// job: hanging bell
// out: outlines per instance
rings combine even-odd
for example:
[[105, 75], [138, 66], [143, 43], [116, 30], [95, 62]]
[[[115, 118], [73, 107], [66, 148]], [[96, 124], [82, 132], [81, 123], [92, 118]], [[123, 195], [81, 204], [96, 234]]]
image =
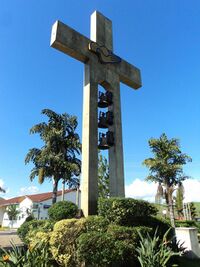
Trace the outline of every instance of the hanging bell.
[[104, 112], [100, 112], [99, 115], [98, 128], [107, 128], [112, 125], [113, 125], [113, 112], [109, 111], [105, 113]]
[[103, 133], [99, 133], [99, 143], [98, 148], [102, 150], [106, 150], [113, 146], [114, 144], [114, 136], [113, 132], [109, 131], [105, 134]]
[[107, 138], [106, 134], [103, 133], [99, 133], [99, 143], [98, 148], [101, 150], [105, 150], [109, 149], [109, 145], [107, 143]]
[[114, 145], [114, 135], [112, 131], [108, 131], [106, 134], [107, 143], [109, 146], [110, 147]]
[[105, 93], [101, 92], [99, 92], [99, 96], [98, 107], [103, 108], [105, 108], [109, 106], [113, 103], [112, 101], [112, 97], [113, 97], [111, 92], [107, 91]]
[[113, 112], [109, 111], [107, 112], [106, 113], [106, 121], [109, 126], [113, 125], [113, 119], [114, 115], [113, 117]]
[[98, 127], [101, 128], [108, 128], [107, 117], [106, 118], [106, 113], [102, 112], [100, 112], [99, 115]]

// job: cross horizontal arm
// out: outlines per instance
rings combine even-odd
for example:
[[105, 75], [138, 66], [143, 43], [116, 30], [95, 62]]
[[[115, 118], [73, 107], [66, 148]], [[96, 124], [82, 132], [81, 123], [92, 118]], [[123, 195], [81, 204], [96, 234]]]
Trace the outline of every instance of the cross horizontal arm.
[[118, 66], [117, 64], [117, 69], [120, 79], [121, 82], [135, 89], [137, 89], [141, 87], [142, 85], [141, 79], [140, 70], [134, 66], [124, 60], [121, 60], [121, 62]]
[[83, 62], [87, 62], [89, 58], [89, 52], [88, 48], [90, 40], [86, 37], [82, 35], [66, 25], [59, 21], [56, 21], [53, 26], [52, 29], [51, 37], [51, 41], [50, 45], [54, 48], [55, 48], [76, 59]]

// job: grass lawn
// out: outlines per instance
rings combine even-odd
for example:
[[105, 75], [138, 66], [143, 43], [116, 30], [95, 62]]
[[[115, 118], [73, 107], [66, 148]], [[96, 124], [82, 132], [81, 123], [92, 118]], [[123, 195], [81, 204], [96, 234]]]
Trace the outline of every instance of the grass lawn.
[[185, 258], [180, 258], [180, 261], [178, 266], [181, 267], [200, 267], [200, 259], [195, 259], [193, 260]]

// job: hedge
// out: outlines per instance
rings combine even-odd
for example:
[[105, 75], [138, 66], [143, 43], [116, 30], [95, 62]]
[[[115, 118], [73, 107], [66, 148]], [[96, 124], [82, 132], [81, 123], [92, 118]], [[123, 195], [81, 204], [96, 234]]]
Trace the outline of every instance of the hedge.
[[68, 201], [59, 201], [51, 206], [48, 210], [49, 219], [55, 221], [61, 221], [59, 220], [74, 218], [78, 211], [78, 209], [77, 205], [72, 202]]
[[54, 225], [51, 221], [47, 220], [30, 220], [32, 221], [25, 222], [18, 228], [17, 233], [21, 239], [25, 244], [29, 244], [30, 240], [30, 236], [32, 236], [32, 234], [33, 230], [35, 235], [37, 231], [38, 232], [48, 232], [52, 230]]
[[137, 230], [139, 229], [142, 233], [146, 233], [151, 231], [151, 229], [144, 227], [136, 228], [113, 225], [110, 225], [107, 232], [99, 232], [95, 231], [81, 234], [78, 239], [77, 252], [79, 261], [83, 263], [87, 266], [94, 266], [103, 267], [110, 266], [111, 262], [113, 266], [134, 266], [134, 267], [138, 264], [137, 261], [135, 249], [138, 243], [139, 239]]
[[137, 218], [142, 218], [140, 217], [147, 218], [157, 214], [157, 209], [149, 203], [146, 201], [133, 199], [131, 198], [110, 198], [108, 199], [99, 199], [98, 206], [98, 214], [103, 217], [105, 218], [111, 223], [127, 226], [132, 226]]

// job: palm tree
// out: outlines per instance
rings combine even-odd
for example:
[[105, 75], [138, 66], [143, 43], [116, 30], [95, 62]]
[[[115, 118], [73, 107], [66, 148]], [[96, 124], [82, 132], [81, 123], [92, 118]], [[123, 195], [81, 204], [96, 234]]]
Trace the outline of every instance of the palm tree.
[[184, 196], [184, 188], [183, 183], [179, 183], [176, 191], [175, 203], [177, 214], [179, 219], [182, 219], [184, 216], [183, 208], [184, 202], [183, 204]]
[[21, 212], [18, 210], [16, 205], [11, 205], [7, 207], [6, 212], [10, 221], [11, 221], [12, 227], [13, 225], [13, 220], [16, 220], [17, 219], [17, 215]]
[[1, 187], [0, 188], [0, 192], [6, 193], [6, 190]]
[[69, 182], [72, 178], [72, 174], [78, 176], [81, 171], [81, 161], [77, 157], [81, 152], [81, 145], [80, 141], [79, 136], [75, 131], [77, 126], [77, 119], [75, 116], [71, 116], [65, 113], [63, 114], [59, 114], [49, 109], [42, 110], [42, 114], [45, 114], [48, 118], [48, 122], [43, 122], [38, 124], [34, 126], [30, 129], [30, 133], [33, 134], [38, 133], [44, 144], [41, 149], [35, 148], [30, 149], [26, 156], [25, 161], [26, 164], [32, 162], [34, 166], [30, 174], [30, 178], [31, 182], [36, 176], [41, 185], [45, 179], [51, 179], [53, 183], [53, 188], [52, 201], [53, 205], [56, 201], [59, 180], [64, 179]]
[[173, 193], [177, 185], [181, 184], [183, 180], [189, 178], [183, 174], [182, 166], [192, 159], [189, 156], [181, 152], [179, 143], [178, 139], [173, 138], [168, 140], [166, 134], [162, 134], [158, 139], [151, 138], [149, 141], [149, 145], [151, 150], [154, 155], [154, 158], [149, 158], [144, 160], [143, 164], [149, 168], [150, 174], [146, 179], [154, 182], [158, 183], [161, 193], [165, 197], [166, 203], [168, 206], [169, 213], [172, 227], [175, 227], [174, 213], [173, 200]]

